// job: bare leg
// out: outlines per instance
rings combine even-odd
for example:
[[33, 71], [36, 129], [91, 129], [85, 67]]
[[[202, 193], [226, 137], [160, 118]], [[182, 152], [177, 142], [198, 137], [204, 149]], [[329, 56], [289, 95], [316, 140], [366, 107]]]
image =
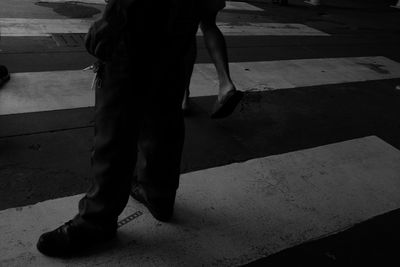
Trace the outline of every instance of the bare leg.
[[196, 38], [194, 37], [191, 43], [191, 45], [186, 56], [185, 57], [185, 73], [184, 77], [185, 83], [185, 89], [182, 104], [182, 110], [185, 112], [189, 111], [190, 107], [189, 100], [190, 91], [189, 90], [191, 78], [193, 70], [193, 66], [197, 55], [197, 51]]
[[234, 91], [236, 89], [230, 77], [228, 61], [227, 51], [225, 39], [223, 35], [219, 29], [216, 24], [216, 19], [217, 13], [209, 14], [203, 17], [200, 24], [204, 37], [205, 44], [210, 55], [216, 68], [218, 76], [219, 82], [219, 90], [218, 101], [222, 101], [229, 91]]

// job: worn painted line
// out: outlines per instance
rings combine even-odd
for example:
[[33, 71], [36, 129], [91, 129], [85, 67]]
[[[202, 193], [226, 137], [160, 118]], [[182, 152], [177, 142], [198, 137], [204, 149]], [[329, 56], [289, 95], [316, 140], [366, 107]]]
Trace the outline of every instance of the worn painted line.
[[119, 229], [119, 239], [113, 243], [110, 250], [84, 257], [61, 260], [42, 256], [36, 249], [35, 245], [40, 234], [57, 227], [75, 215], [81, 195], [47, 201], [30, 206], [0, 211], [0, 266], [206, 266], [238, 266], [308, 241], [334, 234], [371, 218], [400, 208], [400, 151], [376, 137], [372, 136], [310, 149], [256, 159], [245, 162], [190, 173], [182, 175], [180, 188], [177, 197], [173, 223], [161, 223], [155, 220], [143, 206], [131, 199], [120, 218], [124, 218], [136, 211], [143, 211], [143, 215]]
[[1, 32], [2, 36], [16, 37], [31, 36], [37, 37], [44, 36], [49, 36], [53, 33], [86, 33], [90, 26], [93, 21], [92, 20], [72, 19], [45, 19], [11, 18], [0, 18]]
[[[263, 9], [250, 4], [245, 2], [238, 2], [226, 1], [226, 5], [225, 10], [233, 10], [252, 11], [263, 11]], [[105, 5], [105, 0], [79, 0], [75, 1], [69, 0], [71, 1], [65, 0], [45, 0], [40, 2], [55, 3], [62, 3], [75, 2], [91, 4], [100, 4]]]
[[94, 106], [94, 91], [90, 90], [94, 74], [90, 71], [54, 71], [52, 72], [16, 73], [11, 74], [11, 79], [0, 91], [0, 115], [24, 113], [29, 112], [33, 112], [74, 108]]
[[[37, 19], [15, 18], [0, 18], [1, 32], [3, 36], [15, 37], [32, 36], [49, 36], [56, 33], [86, 33], [88, 30], [93, 20], [72, 19]], [[264, 36], [328, 36], [329, 34], [325, 33], [302, 24], [278, 23], [228, 23], [224, 23], [217, 23], [224, 35], [233, 36], [255, 35]], [[202, 33], [199, 30], [199, 35]]]
[[226, 5], [225, 10], [234, 10], [251, 11], [262, 11], [265, 10], [261, 8], [250, 4], [245, 2], [238, 2], [226, 1]]
[[93, 4], [97, 4], [106, 5], [106, 4], [105, 0], [72, 0], [43, 0], [40, 2], [51, 3], [64, 3], [73, 2], [80, 3]]
[[[245, 91], [263, 91], [322, 85], [387, 79], [400, 78], [400, 64], [385, 57], [354, 57], [350, 58], [335, 58], [290, 60], [259, 62], [230, 63], [231, 74], [238, 89]], [[94, 91], [90, 90], [93, 77], [92, 71], [64, 71], [21, 73], [13, 73], [10, 81], [0, 91], [0, 115], [14, 114], [43, 111], [89, 107], [94, 105]], [[191, 83], [191, 96], [196, 97], [217, 95], [218, 85], [214, 64], [196, 64]]]
[[[400, 63], [381, 56], [375, 57], [359, 57], [337, 58], [306, 59], [256, 62], [250, 62], [230, 63], [230, 69], [232, 78], [239, 89], [245, 91], [264, 91], [333, 84], [400, 78]], [[218, 87], [218, 82], [214, 66], [211, 64], [197, 64], [195, 67], [195, 74], [192, 78], [191, 89], [191, 96], [207, 96], [216, 94]]]
[[222, 32], [226, 35], [241, 36], [330, 36], [330, 34], [326, 33], [310, 27], [303, 24], [289, 23], [263, 23], [241, 22], [228, 23], [224, 22], [218, 22], [218, 26]]

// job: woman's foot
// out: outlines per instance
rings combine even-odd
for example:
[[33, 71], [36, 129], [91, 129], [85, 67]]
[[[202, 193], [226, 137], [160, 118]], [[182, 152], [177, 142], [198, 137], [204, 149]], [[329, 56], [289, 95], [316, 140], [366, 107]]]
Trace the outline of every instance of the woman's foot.
[[237, 90], [235, 86], [234, 86], [232, 82], [229, 82], [224, 85], [221, 85], [219, 89], [218, 100], [220, 102], [222, 102], [226, 97], [232, 93], [232, 91], [236, 91]]
[[243, 97], [244, 93], [235, 89], [236, 90], [229, 90], [227, 94], [223, 96], [222, 100], [217, 100], [214, 105], [213, 111], [211, 114], [211, 118], [216, 119], [220, 118], [224, 118], [232, 114], [236, 107], [240, 102]]

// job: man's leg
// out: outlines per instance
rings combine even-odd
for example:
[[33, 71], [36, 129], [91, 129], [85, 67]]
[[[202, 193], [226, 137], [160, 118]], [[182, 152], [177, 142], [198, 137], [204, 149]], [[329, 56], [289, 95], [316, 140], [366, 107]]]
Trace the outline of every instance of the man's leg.
[[155, 218], [161, 221], [168, 221], [172, 216], [176, 191], [179, 185], [180, 168], [184, 137], [184, 121], [182, 107], [183, 96], [188, 84], [188, 69], [193, 69], [194, 58], [188, 61], [187, 55], [193, 47], [195, 37], [194, 33], [172, 38], [173, 40], [168, 43], [160, 55], [158, 64], [152, 64], [159, 67], [152, 72], [159, 74], [156, 79], [151, 79], [154, 90], [149, 92], [148, 104], [144, 104], [144, 122], [140, 130], [138, 146], [139, 151], [137, 165], [137, 177], [133, 189], [132, 196], [137, 200], [145, 204]]
[[159, 112], [146, 115], [145, 125], [141, 128], [141, 132], [139, 138], [138, 148], [139, 152], [137, 166], [137, 179], [134, 183], [133, 188], [133, 197], [141, 202], [145, 204], [155, 218], [161, 221], [168, 221], [172, 216], [175, 199], [175, 195], [179, 185], [181, 155], [183, 146], [184, 130], [183, 114], [180, 104], [173, 108], [169, 107]]
[[138, 91], [132, 84], [134, 72], [128, 69], [127, 65], [114, 62], [106, 64], [104, 72], [100, 74], [102, 82], [96, 89], [95, 126], [95, 141], [92, 159], [93, 178], [91, 186], [87, 193], [79, 202], [79, 214], [70, 221], [53, 231], [43, 234], [38, 241], [37, 248], [44, 254], [51, 256], [63, 256], [72, 255], [99, 242], [108, 240], [114, 236], [116, 232], [118, 216], [125, 206], [129, 196], [131, 181], [131, 176], [136, 158], [136, 145], [138, 133], [136, 103], [140, 102], [133, 93]]
[[105, 66], [104, 78], [101, 85], [97, 88], [96, 95], [95, 120], [95, 137], [94, 148], [92, 156], [92, 166], [94, 178], [91, 186], [85, 197], [79, 202], [79, 214], [76, 219], [82, 220], [89, 223], [104, 223], [107, 227], [117, 223], [118, 216], [122, 211], [126, 204], [129, 197], [129, 189], [136, 160], [137, 151], [136, 146], [138, 135], [139, 118], [138, 95], [133, 94], [138, 91], [139, 84], [134, 85], [132, 76], [136, 73], [129, 68], [129, 64], [110, 63]]
[[182, 76], [180, 76], [181, 84], [171, 83], [165, 82], [170, 85], [166, 87], [158, 87], [159, 91], [154, 95], [150, 97], [152, 105], [145, 105], [144, 120], [141, 126], [138, 144], [137, 178], [133, 187], [133, 197], [138, 200], [145, 203], [155, 218], [161, 221], [168, 221], [172, 216], [176, 191], [179, 185], [181, 155], [183, 147], [184, 135], [184, 125], [183, 112], [181, 106], [184, 90], [183, 84], [184, 80]]

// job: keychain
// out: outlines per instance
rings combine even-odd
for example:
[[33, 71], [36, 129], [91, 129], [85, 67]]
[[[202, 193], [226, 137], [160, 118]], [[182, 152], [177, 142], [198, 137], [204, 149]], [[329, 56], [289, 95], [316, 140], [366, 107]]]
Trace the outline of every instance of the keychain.
[[102, 80], [101, 79], [99, 76], [101, 71], [100, 72], [100, 68], [104, 65], [102, 62], [98, 61], [93, 64], [83, 69], [83, 71], [89, 71], [89, 70], [93, 71], [95, 75], [94, 75], [91, 86], [91, 89], [94, 90], [98, 87], [102, 86], [101, 85]]

